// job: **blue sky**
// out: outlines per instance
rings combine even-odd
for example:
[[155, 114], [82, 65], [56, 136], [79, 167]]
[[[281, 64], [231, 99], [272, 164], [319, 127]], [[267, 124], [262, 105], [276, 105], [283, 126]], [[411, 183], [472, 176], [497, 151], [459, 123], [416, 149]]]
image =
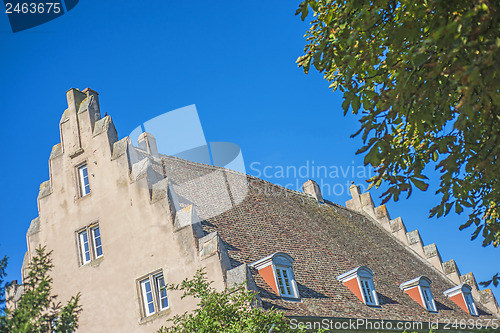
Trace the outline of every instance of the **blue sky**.
[[[241, 147], [247, 172], [294, 189], [309, 177], [324, 184], [324, 197], [341, 205], [350, 198], [346, 189], [351, 180], [363, 185], [363, 177], [371, 172], [363, 166], [362, 157], [354, 155], [361, 140], [348, 138], [359, 126], [354, 115], [343, 116], [340, 94], [331, 92], [320, 74], [313, 72], [306, 76], [294, 62], [302, 53], [307, 25], [294, 16], [298, 1], [273, 1], [265, 3], [236, 1], [177, 1], [119, 2], [86, 0], [81, 2], [70, 12], [51, 22], [26, 31], [12, 34], [5, 13], [0, 17], [0, 42], [3, 50], [0, 56], [0, 106], [3, 127], [0, 133], [4, 148], [0, 169], [2, 189], [1, 198], [0, 253], [9, 255], [8, 280], [20, 279], [20, 269], [26, 246], [25, 234], [31, 220], [38, 215], [36, 201], [39, 184], [48, 179], [48, 159], [52, 146], [59, 142], [58, 122], [66, 106], [65, 92], [72, 87], [83, 89], [89, 87], [100, 93], [101, 112], [112, 116], [120, 137], [124, 137], [142, 123], [165, 112], [192, 104], [196, 105], [207, 142], [233, 142]], [[447, 218], [428, 219], [428, 211], [439, 199], [433, 195], [438, 181], [434, 175], [430, 189], [427, 193], [415, 192], [409, 199], [387, 204], [391, 217], [402, 217], [409, 231], [419, 229], [425, 244], [436, 243], [444, 260], [455, 259], [462, 273], [474, 272], [478, 282], [487, 279], [499, 270], [498, 249], [482, 247], [480, 240], [470, 241], [471, 230], [457, 231], [467, 216], [451, 214]], [[380, 204], [380, 191], [371, 190], [376, 205]], [[311, 174], [318, 166], [323, 173], [318, 178]], [[493, 288], [496, 297], [500, 300], [500, 288]], [[279, 174], [288, 168], [289, 174]], [[299, 172], [295, 178], [292, 170]]]

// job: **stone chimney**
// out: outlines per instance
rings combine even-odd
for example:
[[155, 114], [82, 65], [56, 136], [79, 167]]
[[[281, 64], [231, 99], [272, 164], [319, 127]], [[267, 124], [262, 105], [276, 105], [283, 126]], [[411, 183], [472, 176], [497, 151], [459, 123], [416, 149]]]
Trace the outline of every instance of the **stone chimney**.
[[324, 203], [319, 185], [314, 181], [309, 179], [303, 184], [302, 188], [304, 193], [308, 194], [315, 198], [318, 202], [323, 203]]
[[144, 132], [139, 135], [138, 142], [139, 148], [145, 151], [154, 157], [159, 158], [156, 140], [151, 133]]

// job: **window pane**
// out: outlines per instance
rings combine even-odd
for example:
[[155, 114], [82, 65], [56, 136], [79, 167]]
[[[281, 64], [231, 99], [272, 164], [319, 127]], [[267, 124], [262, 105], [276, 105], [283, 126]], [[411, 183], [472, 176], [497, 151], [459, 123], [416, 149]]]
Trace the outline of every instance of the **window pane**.
[[91, 257], [90, 256], [90, 250], [89, 245], [87, 232], [86, 231], [79, 233], [80, 243], [80, 248], [82, 259], [82, 260], [84, 264], [90, 262]]
[[469, 313], [473, 315], [477, 315], [477, 313], [475, 310], [473, 298], [472, 298], [471, 294], [466, 293], [464, 296], [466, 303], [468, 310], [469, 308]]
[[422, 287], [423, 294], [426, 305], [426, 308], [431, 311], [433, 311], [435, 310], [433, 305], [432, 298], [429, 288], [425, 287]]
[[161, 310], [168, 308], [168, 303], [167, 292], [165, 288], [165, 284], [164, 279], [162, 275], [156, 276], [158, 295], [158, 302]]
[[369, 284], [369, 280], [363, 279], [361, 279], [361, 285], [364, 297], [367, 304], [374, 304], [372, 293], [372, 291]]
[[99, 227], [94, 227], [92, 230], [93, 235], [94, 247], [95, 253], [97, 258], [103, 255], [101, 240]]
[[287, 272], [288, 274], [287, 270], [283, 270], [283, 275], [286, 288], [286, 293], [289, 295], [293, 294], [291, 293], [291, 289], [289, 280], [288, 276]]
[[276, 270], [277, 274], [278, 286], [281, 294], [285, 294], [285, 292], [283, 280], [282, 273], [281, 275], [281, 271], [278, 267]]
[[293, 291], [291, 283], [291, 278], [290, 280], [291, 274], [288, 268], [280, 268], [276, 267], [276, 273], [279, 291], [282, 296], [288, 296], [293, 297], [294, 294]]
[[89, 183], [87, 166], [83, 164], [78, 170], [81, 196], [84, 196], [90, 193], [90, 188]]
[[146, 315], [149, 315], [154, 313], [155, 311], [154, 306], [153, 297], [150, 280], [146, 279], [141, 282], [141, 287], [143, 295], [144, 304]]

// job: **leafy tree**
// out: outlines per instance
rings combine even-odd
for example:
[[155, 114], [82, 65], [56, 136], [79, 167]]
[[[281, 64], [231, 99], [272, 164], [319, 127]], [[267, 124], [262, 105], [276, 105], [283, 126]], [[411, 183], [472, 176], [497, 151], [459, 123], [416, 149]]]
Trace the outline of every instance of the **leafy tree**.
[[[435, 192], [441, 196], [440, 204], [431, 209], [430, 217], [447, 215], [453, 208], [458, 215], [468, 208], [468, 219], [459, 229], [475, 225], [472, 240], [482, 234], [483, 246], [491, 244], [496, 247], [500, 245], [500, 192], [499, 184], [500, 166], [500, 25], [498, 0], [443, 1], [429, 0], [304, 0], [296, 12], [304, 21], [313, 10], [313, 16], [306, 37], [305, 54], [296, 60], [307, 74], [312, 66], [324, 75], [333, 90], [339, 89], [343, 94], [344, 100], [342, 105], [345, 115], [349, 109], [355, 114], [360, 114], [361, 129], [352, 136], [362, 135], [363, 145], [356, 153], [364, 153], [364, 163], [375, 167], [377, 174], [367, 181], [373, 186], [387, 185], [387, 189], [382, 195], [384, 203], [393, 198], [396, 202], [402, 193], [411, 194], [413, 187], [425, 191], [428, 187], [424, 170], [428, 165], [435, 166], [440, 176], [440, 188]], [[498, 274], [493, 282], [498, 285]]]
[[192, 279], [186, 279], [179, 285], [168, 285], [167, 290], [183, 290], [183, 298], [190, 296], [199, 299], [198, 307], [193, 312], [175, 316], [171, 321], [173, 325], [169, 327], [162, 327], [157, 333], [217, 333], [222, 332], [226, 333], [275, 332], [304, 332], [302, 331], [292, 330], [282, 312], [278, 312], [274, 309], [264, 310], [254, 306], [256, 293], [247, 291], [241, 286], [236, 286], [220, 292], [211, 287], [211, 282], [207, 281], [206, 274], [203, 270], [199, 270]]
[[[0, 333], [45, 333], [49, 332], [66, 333], [75, 331], [78, 327], [78, 316], [81, 309], [78, 304], [79, 300], [79, 294], [71, 298], [64, 307], [56, 299], [57, 297], [51, 295], [51, 286], [52, 280], [48, 274], [53, 266], [50, 256], [52, 252], [46, 253], [45, 247], [39, 247], [28, 268], [28, 273], [23, 285], [24, 290], [23, 294], [13, 309], [7, 308], [0, 317]], [[0, 263], [0, 277], [4, 276], [5, 262]]]
[[8, 259], [5, 255], [1, 261], [0, 259], [0, 315], [2, 310], [1, 307], [4, 304], [5, 300], [5, 286], [4, 279], [6, 275], [5, 268], [6, 270], [7, 262]]

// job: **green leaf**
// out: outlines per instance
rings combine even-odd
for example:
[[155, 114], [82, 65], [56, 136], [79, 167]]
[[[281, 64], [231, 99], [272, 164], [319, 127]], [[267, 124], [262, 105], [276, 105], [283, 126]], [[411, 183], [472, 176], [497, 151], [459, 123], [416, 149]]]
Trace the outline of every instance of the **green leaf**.
[[480, 226], [479, 225], [473, 233], [471, 237], [471, 241], [472, 240], [476, 239], [480, 232], [483, 228], [485, 226], [481, 225]]
[[415, 178], [416, 177], [411, 177], [410, 180], [416, 187], [422, 191], [426, 191], [429, 185], [424, 182], [420, 180]]
[[438, 152], [436, 151], [435, 150], [432, 154], [432, 160], [435, 162], [438, 160], [439, 156]]
[[344, 111], [344, 115], [346, 115], [348, 111], [351, 101], [351, 99], [348, 99], [346, 95], [344, 98], [343, 104], [342, 102], [342, 107]]
[[[404, 191], [410, 192], [413, 186], [426, 191], [429, 185], [420, 174], [431, 165], [439, 170], [441, 203], [430, 211], [432, 217], [450, 213], [454, 203], [457, 215], [469, 208], [472, 212], [459, 224], [483, 226], [483, 233], [474, 236], [484, 238], [484, 245], [500, 246], [500, 200], [498, 193], [498, 176], [500, 172], [500, 93], [500, 81], [498, 77], [498, 55], [500, 51], [500, 37], [496, 30], [498, 18], [492, 0], [465, 7], [462, 2], [447, 1], [445, 6], [429, 1], [398, 2], [395, 7], [389, 2], [342, 2], [309, 0], [301, 3], [298, 13], [302, 14], [308, 5], [315, 12], [306, 35], [305, 52], [299, 63], [307, 74], [313, 53], [316, 67], [333, 89], [338, 88], [343, 94], [342, 108], [345, 116], [351, 107], [354, 114], [361, 113], [359, 128], [353, 131], [362, 135], [362, 146], [357, 153], [365, 153], [365, 163], [378, 167], [383, 163], [384, 175], [380, 180], [394, 191], [383, 194], [383, 200], [396, 199]], [[365, 145], [373, 139], [374, 146]]]
[[357, 114], [358, 111], [360, 107], [360, 98], [358, 96], [354, 96], [353, 100], [352, 101], [352, 105], [353, 113], [356, 114]]
[[375, 167], [379, 165], [381, 160], [379, 154], [377, 146], [375, 146], [370, 149], [370, 150], [365, 156], [364, 161], [365, 165], [371, 164], [371, 165]]

